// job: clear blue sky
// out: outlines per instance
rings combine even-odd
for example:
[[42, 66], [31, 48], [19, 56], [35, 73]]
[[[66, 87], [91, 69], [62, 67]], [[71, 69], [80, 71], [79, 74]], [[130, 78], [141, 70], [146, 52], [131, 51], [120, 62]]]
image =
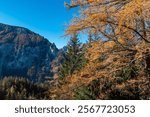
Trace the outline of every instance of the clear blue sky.
[[72, 19], [73, 15], [77, 13], [77, 9], [71, 10], [67, 10], [64, 6], [64, 1], [66, 1], [67, 2], [71, 0], [0, 0], [0, 22], [2, 23], [19, 26], [25, 27], [43, 36], [48, 39], [49, 39], [50, 42], [54, 42], [58, 48], [60, 48], [67, 44], [68, 39], [64, 39], [64, 37], [61, 37], [64, 35], [65, 25], [66, 24]]

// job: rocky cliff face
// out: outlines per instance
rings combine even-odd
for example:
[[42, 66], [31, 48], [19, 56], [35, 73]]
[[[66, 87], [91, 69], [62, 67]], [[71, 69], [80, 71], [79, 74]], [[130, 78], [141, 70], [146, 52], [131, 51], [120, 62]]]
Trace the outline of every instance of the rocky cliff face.
[[4, 24], [0, 24], [0, 75], [1, 77], [6, 76], [18, 76], [25, 77], [33, 81], [42, 81], [46, 78], [48, 77], [48, 78], [54, 75], [51, 66], [52, 61], [54, 61], [59, 51], [55, 45], [55, 44], [50, 43], [48, 40], [41, 36], [27, 29], [19, 27], [6, 25]]

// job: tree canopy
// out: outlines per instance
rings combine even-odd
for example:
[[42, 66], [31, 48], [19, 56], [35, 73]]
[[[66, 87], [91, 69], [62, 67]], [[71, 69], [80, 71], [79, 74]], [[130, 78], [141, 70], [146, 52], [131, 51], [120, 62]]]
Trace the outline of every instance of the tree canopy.
[[143, 40], [146, 42], [150, 43], [149, 36], [150, 38], [150, 1], [148, 0], [71, 0], [70, 4], [65, 3], [65, 5], [69, 8], [80, 7], [80, 13], [79, 17], [74, 18], [66, 31], [66, 35], [81, 31], [89, 31], [90, 29], [90, 32], [95, 33], [95, 32], [104, 37], [108, 40], [113, 41], [121, 45], [123, 41], [125, 44], [129, 45], [133, 45], [138, 42], [136, 41]]

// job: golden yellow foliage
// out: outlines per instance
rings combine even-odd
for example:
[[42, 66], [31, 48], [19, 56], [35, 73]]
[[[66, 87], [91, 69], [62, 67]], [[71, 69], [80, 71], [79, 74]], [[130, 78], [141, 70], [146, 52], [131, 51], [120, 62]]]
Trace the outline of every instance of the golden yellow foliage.
[[[71, 4], [70, 5], [71, 9], [73, 7], [81, 6], [81, 13], [79, 17], [74, 19], [66, 31], [66, 35], [71, 34], [75, 32], [81, 31], [87, 29], [85, 30], [90, 30], [94, 33], [97, 32], [97, 33], [106, 37], [110, 40], [117, 40], [121, 38], [126, 40], [127, 39], [133, 42], [139, 38], [145, 40], [146, 42], [150, 42], [149, 39], [149, 34], [150, 10], [150, 1], [148, 0], [98, 0], [88, 0], [88, 3], [87, 0], [72, 0]], [[109, 29], [109, 32], [105, 32], [108, 31]]]
[[[82, 69], [70, 76], [58, 87], [55, 87], [49, 92], [55, 94], [55, 96], [49, 99], [74, 99], [75, 94], [76, 90], [83, 86], [88, 86], [93, 80], [98, 80], [99, 84], [96, 88], [101, 92], [97, 95], [96, 99], [115, 99], [119, 97], [122, 99], [125, 97], [130, 99], [148, 99], [150, 96], [148, 90], [150, 87], [149, 71], [150, 67], [150, 45], [147, 43], [150, 43], [150, 0], [87, 0], [71, 0], [71, 3], [66, 5], [70, 8], [80, 6], [81, 10], [81, 13], [79, 17], [74, 19], [71, 23], [66, 31], [66, 35], [81, 31], [85, 31], [104, 36], [107, 41], [98, 41], [92, 42], [86, 51], [85, 56], [88, 62]], [[144, 42], [140, 41], [144, 39]]]
[[[99, 90], [100, 94], [95, 98], [97, 99], [119, 99], [123, 94], [127, 96], [126, 98], [140, 99], [138, 98], [144, 99], [147, 91], [148, 86], [145, 74], [145, 72], [143, 71], [141, 63], [138, 63], [138, 61], [143, 63], [144, 61], [143, 60], [139, 61], [139, 55], [140, 57], [143, 52], [139, 52], [138, 46], [136, 47], [137, 51], [136, 53], [131, 51], [125, 50], [121, 50], [116, 43], [112, 42], [92, 42], [90, 47], [88, 47], [85, 56], [87, 58], [88, 62], [81, 70], [71, 76], [67, 77], [63, 84], [58, 87], [52, 87], [52, 89], [50, 89], [50, 94], [56, 94], [51, 96], [50, 95], [50, 99], [74, 99], [75, 94], [77, 89], [84, 86], [88, 86], [89, 84], [95, 80], [98, 80], [99, 84], [99, 86], [94, 87]], [[139, 69], [138, 74], [137, 73], [136, 69], [129, 69], [131, 68], [135, 68]], [[144, 49], [150, 49], [149, 45]], [[119, 71], [121, 76], [117, 76], [115, 75], [119, 73]], [[115, 94], [118, 90], [121, 94]], [[143, 48], [143, 44], [139, 46]], [[130, 72], [130, 70], [135, 70], [135, 71]], [[122, 72], [124, 73], [121, 73], [122, 70], [126, 70]], [[136, 76], [131, 76], [134, 74]], [[141, 97], [136, 97], [138, 95]], [[115, 95], [117, 96], [119, 97], [115, 97]], [[128, 97], [128, 95], [130, 96], [132, 97]], [[123, 97], [120, 99], [124, 99]], [[128, 74], [127, 76], [125, 75]]]

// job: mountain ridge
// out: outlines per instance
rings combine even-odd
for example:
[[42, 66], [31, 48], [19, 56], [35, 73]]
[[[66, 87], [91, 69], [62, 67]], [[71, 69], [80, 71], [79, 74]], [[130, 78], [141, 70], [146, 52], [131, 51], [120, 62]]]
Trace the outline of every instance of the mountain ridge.
[[0, 75], [1, 77], [8, 76], [17, 76], [26, 77], [31, 80], [34, 81], [43, 81], [45, 77], [53, 77], [53, 75], [58, 72], [56, 71], [52, 71], [53, 67], [57, 67], [56, 66], [51, 64], [56, 58], [58, 56], [59, 50], [54, 43], [49, 42], [49, 40], [30, 30], [29, 29], [17, 26], [13, 26], [6, 24], [4, 24], [0, 23]]

